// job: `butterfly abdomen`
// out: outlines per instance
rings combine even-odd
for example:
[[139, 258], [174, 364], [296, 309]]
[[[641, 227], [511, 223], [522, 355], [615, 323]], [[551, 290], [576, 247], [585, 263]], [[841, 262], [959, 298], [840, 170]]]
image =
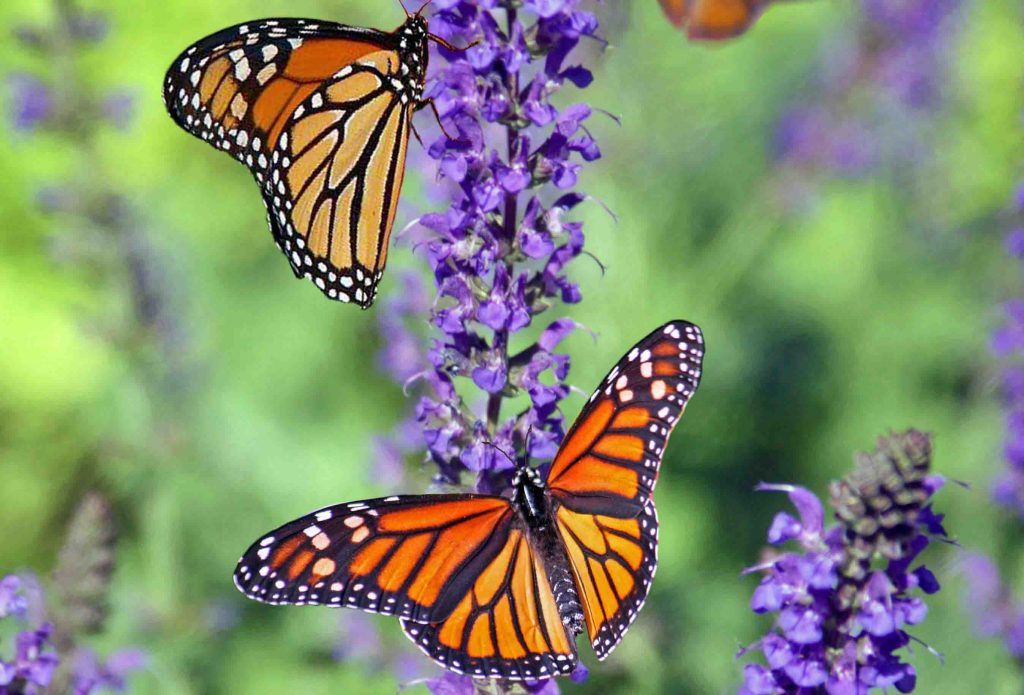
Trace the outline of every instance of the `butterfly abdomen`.
[[531, 529], [532, 539], [545, 566], [549, 582], [562, 623], [572, 635], [583, 633], [585, 622], [582, 605], [570, 567], [568, 555], [552, 524]]

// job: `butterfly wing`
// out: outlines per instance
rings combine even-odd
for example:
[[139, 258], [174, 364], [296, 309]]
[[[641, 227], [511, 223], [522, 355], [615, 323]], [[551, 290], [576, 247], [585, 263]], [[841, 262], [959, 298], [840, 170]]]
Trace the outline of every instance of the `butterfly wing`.
[[284, 525], [252, 545], [241, 558], [233, 576], [238, 589], [249, 598], [272, 604], [321, 605], [356, 608], [372, 612], [396, 615], [418, 621], [439, 621], [448, 617], [497, 555], [507, 547], [514, 514], [507, 498], [467, 494], [451, 495], [396, 496], [327, 507]]
[[652, 495], [664, 450], [671, 432], [700, 381], [704, 346], [703, 335], [698, 327], [685, 321], [675, 321], [666, 324], [643, 339], [620, 360], [593, 394], [565, 438], [550, 468], [547, 483], [558, 502], [572, 510], [628, 518], [638, 516]]
[[602, 660], [615, 648], [645, 602], [657, 566], [657, 517], [653, 500], [649, 500], [639, 515], [631, 519], [576, 512], [561, 504], [555, 512], [556, 526], [566, 549], [584, 610], [590, 641], [598, 658]]
[[451, 592], [459, 597], [456, 608], [444, 621], [425, 624], [402, 619], [403, 630], [429, 657], [447, 669], [478, 677], [499, 677], [513, 680], [538, 679], [572, 673], [578, 661], [574, 639], [562, 624], [554, 596], [542, 561], [522, 528], [514, 527], [507, 536], [504, 546], [490, 561], [469, 587], [452, 588]]
[[165, 104], [174, 121], [190, 133], [231, 154], [249, 168], [261, 187], [274, 239], [288, 259], [296, 275], [310, 278], [329, 298], [370, 306], [386, 261], [387, 246], [403, 178], [410, 117], [417, 103], [409, 89], [409, 74], [421, 75], [422, 65], [403, 69], [401, 49], [394, 34], [311, 20], [269, 19], [234, 26], [200, 40], [181, 54], [168, 71], [164, 89]]
[[659, 0], [665, 13], [675, 26], [681, 28], [688, 25], [688, 36], [692, 39], [726, 39], [741, 35], [755, 21], [763, 4], [763, 0]]
[[548, 484], [555, 502], [555, 526], [566, 550], [584, 610], [590, 640], [598, 657], [603, 660], [617, 645], [647, 598], [657, 563], [657, 519], [652, 493], [668, 438], [700, 381], [704, 346], [701, 329], [685, 321], [673, 321], [657, 329], [632, 348], [612, 370], [592, 396], [564, 440], [548, 474]]

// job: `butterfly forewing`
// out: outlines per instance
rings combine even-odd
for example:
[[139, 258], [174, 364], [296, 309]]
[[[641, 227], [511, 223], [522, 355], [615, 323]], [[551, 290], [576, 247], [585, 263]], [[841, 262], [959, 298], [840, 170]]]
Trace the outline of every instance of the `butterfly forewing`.
[[767, 0], [659, 0], [664, 12], [677, 27], [687, 27], [687, 33], [690, 39], [725, 39], [735, 37], [745, 32], [757, 18]]
[[273, 236], [297, 276], [309, 278], [327, 297], [368, 307], [372, 302], [386, 262], [387, 248], [403, 177], [411, 114], [418, 107], [426, 58], [420, 55], [420, 24], [408, 23], [393, 34], [332, 23], [298, 19], [270, 19], [238, 25], [204, 38], [183, 52], [168, 71], [163, 98], [172, 117], [182, 128], [235, 157], [249, 168], [261, 187]]
[[561, 504], [575, 510], [611, 516], [630, 517], [638, 515], [651, 497], [668, 438], [700, 381], [704, 348], [703, 336], [699, 328], [683, 320], [666, 324], [643, 339], [621, 359], [594, 393], [565, 438], [548, 473], [548, 485]]
[[284, 525], [252, 545], [240, 560], [234, 576], [236, 585], [249, 598], [272, 604], [323, 605], [354, 608], [404, 617], [416, 621], [440, 621], [448, 616], [501, 549], [507, 545], [513, 514], [508, 499], [479, 495], [430, 495], [389, 497], [327, 507]]

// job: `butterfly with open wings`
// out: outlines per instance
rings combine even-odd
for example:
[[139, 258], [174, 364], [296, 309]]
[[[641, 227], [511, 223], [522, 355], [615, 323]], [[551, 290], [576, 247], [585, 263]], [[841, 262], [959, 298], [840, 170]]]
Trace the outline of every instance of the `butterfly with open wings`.
[[571, 674], [578, 662], [575, 637], [585, 629], [599, 660], [614, 650], [646, 599], [656, 567], [658, 523], [652, 494], [668, 438], [700, 381], [705, 342], [699, 327], [682, 320], [665, 324], [635, 345], [602, 381], [567, 434], [544, 480], [534, 468], [523, 466], [513, 476], [511, 497], [474, 494], [395, 496], [326, 507], [280, 527], [252, 545], [241, 558], [234, 574], [235, 585], [249, 598], [268, 603], [346, 607], [399, 616], [403, 631], [432, 659], [449, 670], [476, 676], [521, 680]]
[[423, 99], [429, 40], [454, 48], [429, 32], [426, 20], [416, 13], [391, 33], [311, 19], [266, 19], [239, 24], [205, 37], [182, 52], [169, 68], [164, 85], [164, 102], [173, 120], [186, 131], [235, 157], [250, 169], [262, 191], [273, 239], [287, 258], [296, 276], [308, 278], [329, 298], [367, 308], [373, 303], [384, 269], [406, 162], [406, 154], [413, 112], [433, 102]]

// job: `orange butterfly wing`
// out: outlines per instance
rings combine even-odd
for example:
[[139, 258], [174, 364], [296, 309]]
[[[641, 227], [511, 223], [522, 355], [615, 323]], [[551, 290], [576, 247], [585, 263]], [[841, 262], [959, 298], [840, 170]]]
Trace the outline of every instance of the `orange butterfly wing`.
[[468, 589], [462, 591], [452, 590], [459, 598], [456, 608], [444, 621], [424, 624], [402, 619], [403, 630], [430, 658], [449, 670], [478, 677], [499, 677], [512, 680], [537, 679], [572, 673], [578, 661], [574, 638], [563, 626], [544, 564], [523, 528], [512, 528], [500, 552], [491, 560]]
[[692, 39], [722, 39], [731, 38], [743, 33], [757, 18], [762, 8], [766, 4], [765, 0], [659, 0], [663, 10], [673, 24], [680, 28], [688, 25], [688, 36]]
[[590, 641], [598, 658], [602, 660], [615, 648], [645, 602], [657, 566], [657, 517], [652, 499], [635, 518], [623, 518], [579, 513], [560, 505], [555, 514], [558, 531], [566, 549], [584, 610]]
[[427, 55], [412, 57], [398, 32], [388, 33], [311, 20], [271, 19], [238, 25], [206, 37], [183, 52], [169, 69], [164, 90], [165, 105], [175, 122], [190, 133], [231, 154], [251, 170], [262, 190], [272, 234], [297, 276], [309, 278], [327, 297], [369, 307], [386, 263], [387, 249], [403, 178], [412, 111], [417, 107]]
[[641, 512], [652, 494], [664, 450], [671, 432], [700, 381], [705, 342], [699, 327], [684, 321], [675, 321], [662, 326], [641, 341], [615, 366], [592, 396], [566, 436], [550, 468], [547, 481], [552, 493], [560, 503], [574, 510], [620, 517], [635, 517]]
[[705, 344], [699, 327], [684, 321], [673, 321], [657, 329], [632, 348], [612, 370], [592, 396], [564, 440], [548, 474], [548, 484], [555, 502], [555, 526], [566, 550], [584, 610], [589, 636], [598, 658], [603, 659], [615, 648], [645, 602], [657, 565], [657, 518], [652, 495], [667, 440], [700, 382]]
[[320, 605], [355, 608], [422, 621], [439, 621], [448, 617], [498, 553], [507, 546], [513, 513], [508, 500], [500, 497], [467, 494], [455, 495], [396, 496], [327, 507], [284, 525], [251, 546], [241, 558], [233, 576], [238, 589], [249, 598], [272, 604]]

